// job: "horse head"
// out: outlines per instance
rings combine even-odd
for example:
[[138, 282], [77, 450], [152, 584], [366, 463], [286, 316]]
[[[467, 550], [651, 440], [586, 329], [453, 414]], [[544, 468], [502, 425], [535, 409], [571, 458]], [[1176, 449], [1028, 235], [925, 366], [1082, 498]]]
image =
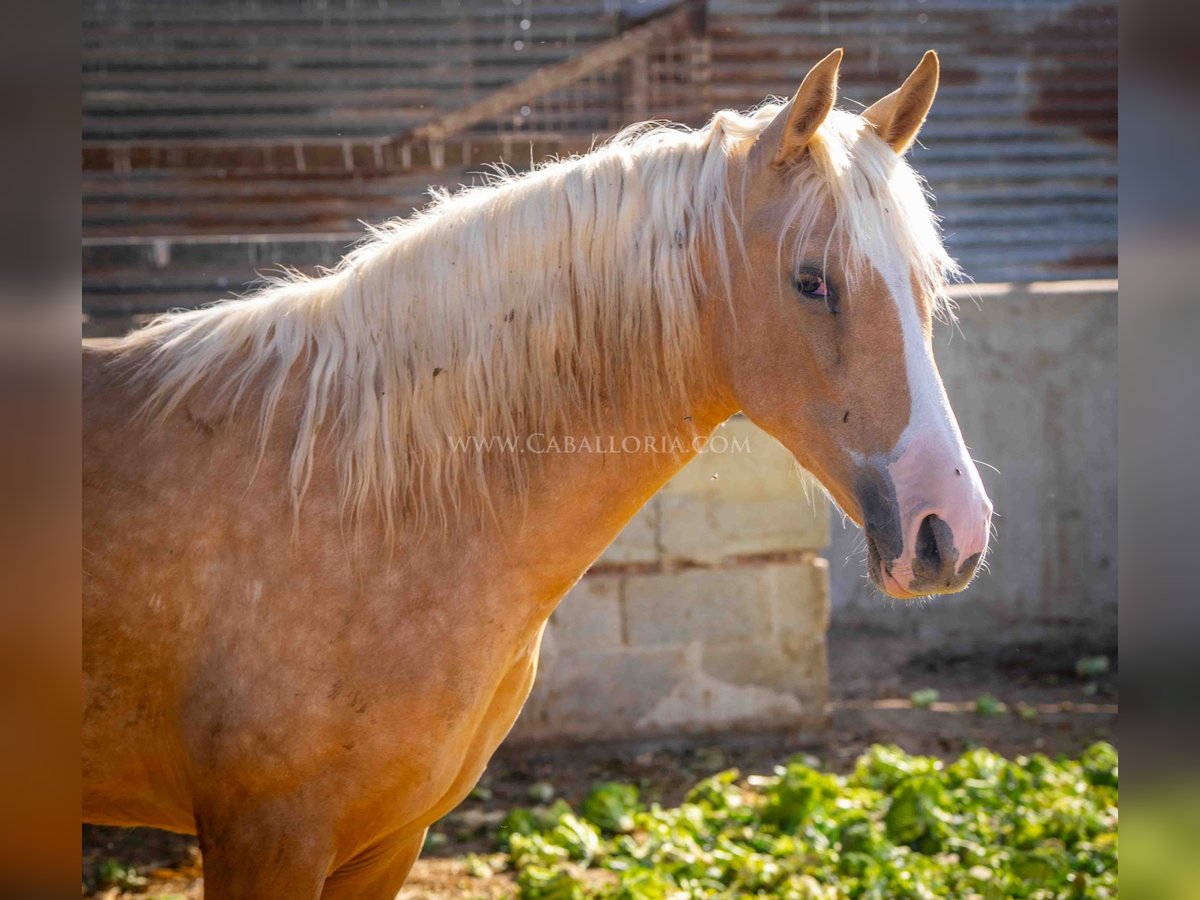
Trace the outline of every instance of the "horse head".
[[932, 321], [945, 308], [944, 284], [956, 268], [944, 249], [920, 179], [904, 159], [934, 99], [939, 77], [938, 56], [930, 51], [900, 88], [857, 115], [834, 109], [840, 49], [814, 66], [789, 104], [759, 110], [762, 128], [735, 153], [729, 168], [729, 191], [738, 233], [730, 238], [728, 295], [708, 309], [706, 327], [721, 378], [736, 405], [793, 453], [867, 535], [869, 577], [885, 593], [900, 599], [961, 590], [970, 581], [987, 549], [992, 507], [953, 414], [932, 352]]

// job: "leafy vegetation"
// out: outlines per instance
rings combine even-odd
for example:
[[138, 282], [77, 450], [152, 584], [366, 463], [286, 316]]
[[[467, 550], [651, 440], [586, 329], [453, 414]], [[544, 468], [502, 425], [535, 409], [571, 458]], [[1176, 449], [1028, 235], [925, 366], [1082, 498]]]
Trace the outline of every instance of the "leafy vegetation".
[[977, 698], [975, 702], [975, 710], [977, 714], [986, 716], [997, 715], [1001, 715], [1007, 713], [1008, 709], [1006, 705], [998, 700], [990, 694], [984, 694]]
[[940, 696], [938, 690], [926, 688], [913, 692], [910, 699], [914, 708], [921, 709], [929, 709], [934, 703], [938, 701]]
[[697, 783], [677, 809], [642, 803], [635, 787], [612, 782], [596, 785], [577, 813], [566, 801], [512, 812], [500, 827], [500, 840], [526, 900], [573, 900], [590, 897], [624, 900], [686, 897], [897, 898], [973, 897], [992, 898], [1111, 897], [1117, 896], [1118, 756], [1112, 745], [1097, 742], [1078, 759], [1050, 759], [1042, 755], [1007, 760], [985, 749], [973, 749], [949, 765], [933, 757], [910, 756], [894, 746], [873, 745], [846, 777], [822, 772], [811, 759], [797, 758], [768, 776], [743, 777], [734, 769]]
[[1080, 658], [1075, 665], [1076, 674], [1081, 678], [1096, 678], [1108, 673], [1110, 666], [1109, 660], [1107, 656], [1093, 656]]
[[139, 875], [135, 867], [125, 865], [121, 861], [111, 858], [107, 858], [100, 861], [95, 871], [95, 888], [139, 889], [147, 883], [147, 879]]

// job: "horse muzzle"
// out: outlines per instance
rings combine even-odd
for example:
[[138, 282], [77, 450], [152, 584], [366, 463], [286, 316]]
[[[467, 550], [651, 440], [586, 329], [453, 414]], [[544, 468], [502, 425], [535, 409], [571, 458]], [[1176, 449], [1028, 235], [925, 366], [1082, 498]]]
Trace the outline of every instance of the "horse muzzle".
[[856, 487], [868, 549], [867, 572], [875, 585], [893, 598], [904, 599], [961, 591], [971, 581], [988, 548], [992, 508], [976, 469], [966, 450], [917, 439], [891, 462], [869, 463], [860, 473]]

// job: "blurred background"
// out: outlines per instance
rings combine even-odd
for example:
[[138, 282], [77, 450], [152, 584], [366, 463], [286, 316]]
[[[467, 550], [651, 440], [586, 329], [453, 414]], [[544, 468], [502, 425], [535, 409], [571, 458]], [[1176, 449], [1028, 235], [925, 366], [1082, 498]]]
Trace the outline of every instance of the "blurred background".
[[524, 0], [420, 0], [404, 3], [329, 0], [177, 2], [173, 0], [85, 0], [83, 39], [84, 292], [89, 334], [118, 332], [148, 313], [205, 302], [247, 284], [257, 269], [285, 263], [303, 270], [335, 262], [368, 222], [404, 215], [426, 201], [428, 188], [470, 182], [484, 165], [501, 161], [518, 169], [547, 156], [579, 152], [629, 123], [660, 117], [699, 126], [718, 108], [749, 109], [771, 95], [790, 96], [810, 66], [834, 46], [845, 46], [841, 105], [852, 109], [894, 89], [930, 46], [942, 53], [942, 88], [912, 160], [932, 185], [952, 251], [978, 282], [1112, 278], [1116, 271], [1117, 6], [1091, 0], [708, 0], [582, 0], [573, 3]]
[[[896, 88], [929, 47], [941, 53], [943, 85], [911, 160], [929, 182], [951, 251], [975, 283], [958, 289], [959, 324], [936, 329], [937, 356], [950, 397], [999, 515], [989, 568], [966, 593], [908, 606], [885, 599], [866, 582], [862, 538], [796, 472], [780, 447], [740, 417], [725, 427], [751, 451], [702, 457], [652, 501], [554, 614], [534, 695], [492, 770], [490, 794], [517, 802], [530, 784], [553, 782], [565, 793], [597, 777], [685, 779], [735, 763], [752, 768], [807, 747], [838, 766], [879, 740], [943, 756], [980, 742], [1008, 754], [1038, 750], [1074, 752], [1097, 738], [1115, 739], [1117, 653], [1117, 5], [1089, 0], [704, 0], [637, 2], [258, 0], [85, 0], [83, 7], [82, 289], [85, 336], [118, 335], [168, 308], [200, 305], [251, 288], [259, 273], [284, 265], [307, 272], [335, 263], [369, 223], [407, 214], [425, 203], [429, 188], [474, 183], [491, 162], [521, 169], [550, 156], [581, 152], [630, 123], [652, 118], [701, 125], [717, 107], [751, 108], [770, 95], [789, 96], [811, 65], [834, 47], [845, 47], [840, 106], [863, 107]], [[85, 828], [85, 881], [107, 863], [186, 866], [179, 843]], [[455, 895], [436, 868], [418, 869], [416, 896]], [[480, 799], [454, 814], [446, 835], [495, 805]]]

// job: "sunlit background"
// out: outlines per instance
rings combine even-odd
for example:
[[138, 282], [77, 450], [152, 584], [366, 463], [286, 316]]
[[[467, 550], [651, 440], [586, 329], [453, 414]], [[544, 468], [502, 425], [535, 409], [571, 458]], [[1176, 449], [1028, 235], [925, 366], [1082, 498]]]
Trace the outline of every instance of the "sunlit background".
[[[17, 601], [5, 605], [6, 725], [7, 761], [30, 774], [13, 779], [1, 861], [8, 886], [31, 884], [58, 847], [67, 885], [75, 884], [73, 747], [53, 753], [78, 669], [74, 589], [56, 589], [74, 565], [77, 424], [72, 353], [81, 276], [84, 335], [117, 335], [165, 308], [203, 304], [248, 288], [259, 272], [333, 264], [369, 223], [420, 207], [428, 187], [472, 183], [490, 162], [521, 168], [550, 155], [580, 152], [629, 122], [662, 117], [697, 125], [714, 109], [790, 93], [811, 64], [835, 46], [846, 47], [841, 105], [849, 110], [891, 91], [930, 46], [942, 54], [943, 87], [912, 159], [936, 197], [949, 248], [977, 284], [959, 294], [960, 328], [938, 326], [937, 353], [949, 393], [999, 514], [991, 567], [966, 594], [908, 607], [882, 599], [865, 584], [858, 533], [779, 469], [771, 450], [694, 474], [656, 498], [563, 608], [532, 706], [475, 797], [438, 831], [415, 875], [415, 896], [486, 895], [500, 874], [467, 867], [465, 854], [490, 852], [496, 813], [562, 796], [576, 803], [597, 779], [631, 780], [676, 805], [685, 786], [730, 766], [761, 773], [803, 749], [841, 773], [874, 741], [949, 759], [980, 743], [1007, 755], [1078, 752], [1100, 738], [1132, 754], [1138, 799], [1128, 872], [1156, 896], [1194, 896], [1196, 611], [1193, 569], [1197, 372], [1194, 263], [1200, 220], [1191, 149], [1200, 119], [1195, 6], [1161, 0], [1126, 9], [1122, 87], [1123, 225], [1121, 536], [1127, 708], [1138, 718], [1117, 741], [1117, 6], [1065, 0], [712, 0], [708, 3], [376, 2], [86, 2], [82, 10], [82, 175], [71, 158], [78, 94], [49, 69], [71, 55], [60, 32], [79, 10], [31, 6], [6, 34], [9, 122], [2, 276], [5, 412], [30, 427], [8, 442], [5, 536]], [[83, 871], [87, 891], [145, 893], [159, 867], [171, 892], [198, 895], [189, 841], [84, 828]], [[620, 753], [598, 743], [585, 709], [562, 704], [564, 684], [595, 711], [621, 696], [659, 711], [652, 736], [638, 733], [644, 715], [602, 717], [598, 729], [654, 742]], [[780, 670], [778, 616], [757, 622], [739, 611], [760, 607], [805, 617], [804, 666]], [[77, 177], [82, 179], [82, 270], [73, 266], [80, 245], [60, 238]], [[669, 609], [714, 610], [682, 628], [653, 609], [654, 595]], [[681, 654], [676, 670], [634, 665], [659, 634], [653, 653]], [[607, 681], [576, 665], [585, 650], [608, 659]], [[67, 815], [69, 846], [48, 838], [51, 812]], [[40, 136], [65, 117], [68, 135]], [[555, 737], [585, 742], [555, 751]]]
[[[251, 288], [258, 274], [285, 266], [307, 272], [335, 263], [369, 223], [407, 214], [425, 203], [430, 189], [477, 183], [490, 163], [522, 169], [541, 159], [584, 151], [631, 122], [661, 118], [698, 126], [718, 107], [747, 108], [794, 90], [811, 64], [835, 47], [845, 47], [841, 106], [859, 109], [895, 88], [931, 46], [942, 55], [942, 88], [912, 159], [933, 193], [949, 247], [973, 282], [958, 289], [959, 322], [937, 330], [938, 365], [999, 516], [989, 569], [966, 594], [908, 606], [884, 599], [865, 581], [862, 537], [794, 474], [782, 450], [741, 419], [726, 430], [754, 441], [754, 452], [700, 460], [641, 513], [552, 618], [539, 684], [496, 767], [492, 791], [512, 802], [524, 777], [568, 797], [586, 781], [545, 747], [601, 740], [665, 740], [684, 754], [658, 757], [651, 768], [695, 771], [769, 763], [804, 746], [842, 769], [873, 740], [948, 758], [979, 742], [1006, 754], [1078, 752], [1097, 739], [1115, 741], [1117, 564], [1117, 13], [1115, 4], [1085, 0], [690, 0], [686, 2], [482, 0], [397, 3], [86, 1], [83, 32], [83, 331], [86, 336], [118, 335], [166, 309], [201, 305]], [[137, 873], [153, 862], [175, 867], [182, 891], [192, 891], [178, 844], [94, 829], [84, 832], [85, 882], [137, 891]], [[447, 820], [414, 875], [416, 896], [453, 896], [445, 871], [494, 822], [486, 797]], [[646, 762], [601, 755], [591, 759], [593, 774], [645, 777]]]

